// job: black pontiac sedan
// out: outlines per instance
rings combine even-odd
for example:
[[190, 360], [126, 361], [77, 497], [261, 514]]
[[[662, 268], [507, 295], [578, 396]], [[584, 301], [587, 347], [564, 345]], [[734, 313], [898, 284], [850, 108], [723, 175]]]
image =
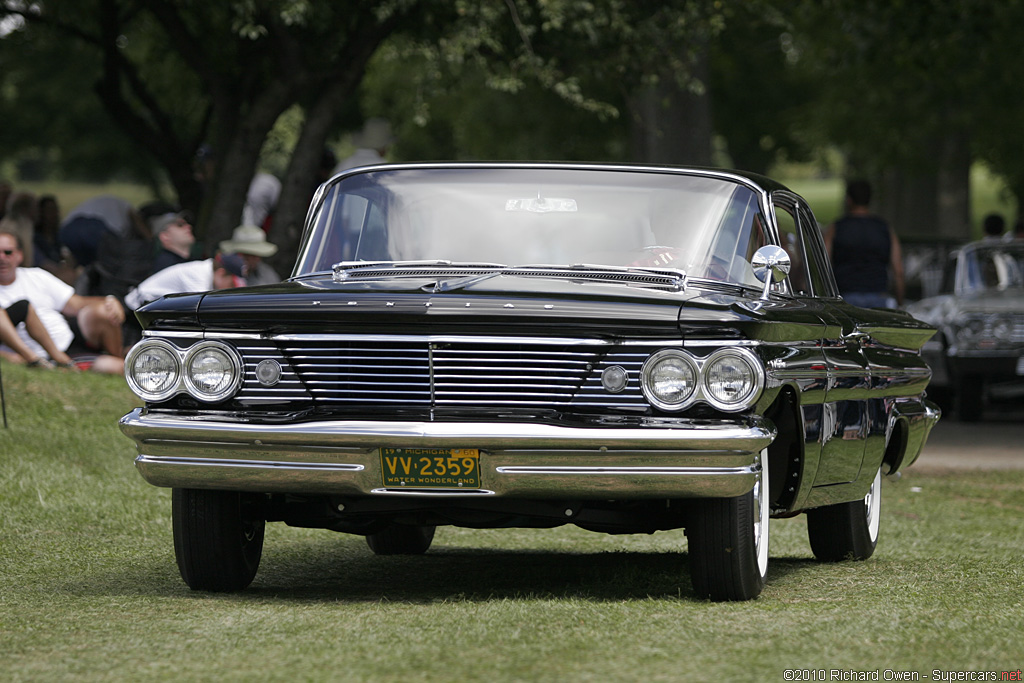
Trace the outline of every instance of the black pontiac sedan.
[[902, 312], [856, 309], [839, 298], [816, 223], [803, 199], [766, 178], [731, 172], [659, 167], [522, 163], [387, 165], [350, 170], [322, 186], [313, 200], [293, 276], [279, 285], [165, 297], [138, 311], [145, 335], [126, 360], [126, 379], [146, 405], [121, 419], [121, 430], [138, 444], [137, 469], [153, 485], [171, 487], [174, 546], [181, 576], [192, 589], [222, 591], [244, 589], [258, 571], [266, 521], [363, 535], [375, 554], [424, 554], [440, 524], [479, 528], [576, 526], [609, 534], [684, 530], [694, 594], [714, 600], [747, 600], [760, 594], [767, 576], [770, 518], [806, 513], [810, 546], [819, 560], [866, 559], [878, 541], [882, 474], [893, 474], [915, 461], [940, 411], [922, 397], [931, 374], [919, 351], [935, 330]]

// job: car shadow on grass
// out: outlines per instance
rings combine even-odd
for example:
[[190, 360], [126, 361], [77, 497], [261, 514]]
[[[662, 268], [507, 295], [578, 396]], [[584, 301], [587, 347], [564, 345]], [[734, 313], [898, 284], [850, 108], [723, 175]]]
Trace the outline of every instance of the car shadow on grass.
[[[150, 558], [132, 564], [113, 576], [98, 572], [64, 581], [62, 592], [70, 594], [163, 597], [200, 597], [214, 599], [307, 602], [335, 601], [353, 603], [400, 602], [422, 604], [445, 602], [485, 602], [497, 600], [577, 599], [596, 602], [669, 598], [695, 600], [686, 552], [616, 551], [579, 552], [554, 550], [473, 548], [441, 545], [420, 556], [374, 556], [359, 538], [342, 544], [308, 541], [266, 554], [252, 586], [238, 593], [226, 594], [190, 591], [179, 576], [173, 558]], [[809, 558], [770, 558], [767, 589], [789, 583], [787, 576], [821, 566]]]
[[[691, 583], [688, 554], [683, 551], [611, 551], [583, 552], [554, 550], [473, 548], [441, 545], [420, 556], [374, 556], [358, 538], [357, 543], [332, 557], [314, 544], [305, 548], [292, 546], [282, 558], [268, 557], [248, 592], [267, 598], [301, 601], [326, 599], [353, 602], [389, 601], [419, 603], [458, 601], [478, 602], [511, 599], [580, 599], [592, 601], [614, 601], [655, 598], [696, 599]], [[767, 584], [784, 579], [787, 574], [818, 564], [809, 559], [771, 559]]]

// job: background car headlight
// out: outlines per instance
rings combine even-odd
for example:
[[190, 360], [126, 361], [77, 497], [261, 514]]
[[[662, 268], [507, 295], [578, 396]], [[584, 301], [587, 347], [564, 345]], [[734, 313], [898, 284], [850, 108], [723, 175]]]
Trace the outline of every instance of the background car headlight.
[[1010, 341], [1012, 328], [1009, 320], [996, 318], [991, 321], [991, 336], [996, 340], [1000, 342]]
[[981, 317], [966, 317], [960, 322], [960, 326], [956, 336], [963, 340], [971, 340], [976, 338], [984, 332], [985, 326], [985, 320]]
[[642, 390], [649, 401], [657, 407], [668, 410], [680, 410], [693, 397], [696, 391], [699, 371], [696, 362], [688, 354], [674, 350], [663, 350], [652, 355], [644, 364], [642, 371]]
[[134, 347], [126, 359], [125, 374], [130, 387], [140, 398], [152, 402], [158, 402], [167, 399], [177, 391], [180, 382], [181, 372], [180, 358], [178, 350], [170, 344], [161, 340], [141, 341]]
[[760, 363], [754, 355], [744, 349], [725, 349], [713, 353], [704, 364], [702, 386], [704, 397], [711, 405], [722, 410], [733, 412], [745, 409], [755, 401], [763, 385], [763, 371]]
[[185, 359], [185, 383], [189, 393], [199, 400], [210, 402], [220, 401], [232, 395], [241, 383], [241, 362], [236, 352], [226, 345], [216, 342], [203, 342], [190, 349]]

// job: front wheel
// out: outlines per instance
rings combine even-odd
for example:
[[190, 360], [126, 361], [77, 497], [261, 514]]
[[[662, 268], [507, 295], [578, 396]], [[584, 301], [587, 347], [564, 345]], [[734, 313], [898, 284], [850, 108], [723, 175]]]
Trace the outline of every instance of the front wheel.
[[172, 520], [175, 554], [181, 576], [190, 589], [223, 592], [237, 591], [246, 588], [255, 576], [261, 559], [264, 539], [265, 520], [259, 513], [257, 499], [236, 492], [183, 489], [174, 489], [172, 493]]
[[435, 534], [436, 527], [431, 525], [421, 526], [391, 525], [380, 532], [367, 535], [366, 540], [369, 547], [376, 555], [416, 555], [425, 553], [429, 548]]
[[866, 496], [861, 500], [837, 504], [807, 511], [807, 527], [812, 552], [819, 561], [834, 562], [845, 560], [864, 560], [869, 558], [876, 548], [879, 534], [881, 493], [881, 469], [879, 469]]
[[687, 530], [693, 588], [699, 597], [720, 601], [750, 600], [758, 596], [764, 587], [768, 565], [769, 521], [768, 459], [766, 450], [759, 455], [759, 472], [752, 491], [735, 498], [703, 500], [698, 506]]

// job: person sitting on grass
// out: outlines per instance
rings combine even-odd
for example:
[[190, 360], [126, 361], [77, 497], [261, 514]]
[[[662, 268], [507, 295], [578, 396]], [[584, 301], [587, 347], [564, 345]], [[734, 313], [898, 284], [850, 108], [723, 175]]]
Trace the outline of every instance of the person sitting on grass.
[[172, 265], [152, 275], [129, 292], [125, 299], [126, 305], [133, 310], [169, 294], [203, 292], [245, 286], [245, 263], [239, 255], [233, 254], [218, 253], [214, 258]]
[[13, 353], [0, 349], [0, 354], [10, 362], [23, 363], [30, 367], [43, 368], [53, 368], [53, 363], [33, 351], [19, 336], [17, 328], [18, 324], [24, 324], [28, 335], [40, 345], [58, 367], [77, 370], [77, 366], [67, 354], [57, 348], [35, 311], [27, 300], [22, 299], [13, 303], [5, 309], [0, 309], [0, 343], [13, 351]]
[[[29, 302], [57, 349], [71, 356], [84, 352], [92, 358], [90, 367], [93, 371], [116, 374], [123, 373], [124, 361], [122, 325], [125, 318], [124, 309], [115, 297], [84, 296], [76, 294], [74, 288], [42, 269], [20, 267], [24, 259], [21, 243], [15, 235], [0, 231], [0, 307], [7, 308], [21, 299]], [[23, 325], [18, 325], [18, 333], [22, 340], [37, 355], [47, 352], [29, 333]], [[62, 362], [61, 356], [53, 359]]]

